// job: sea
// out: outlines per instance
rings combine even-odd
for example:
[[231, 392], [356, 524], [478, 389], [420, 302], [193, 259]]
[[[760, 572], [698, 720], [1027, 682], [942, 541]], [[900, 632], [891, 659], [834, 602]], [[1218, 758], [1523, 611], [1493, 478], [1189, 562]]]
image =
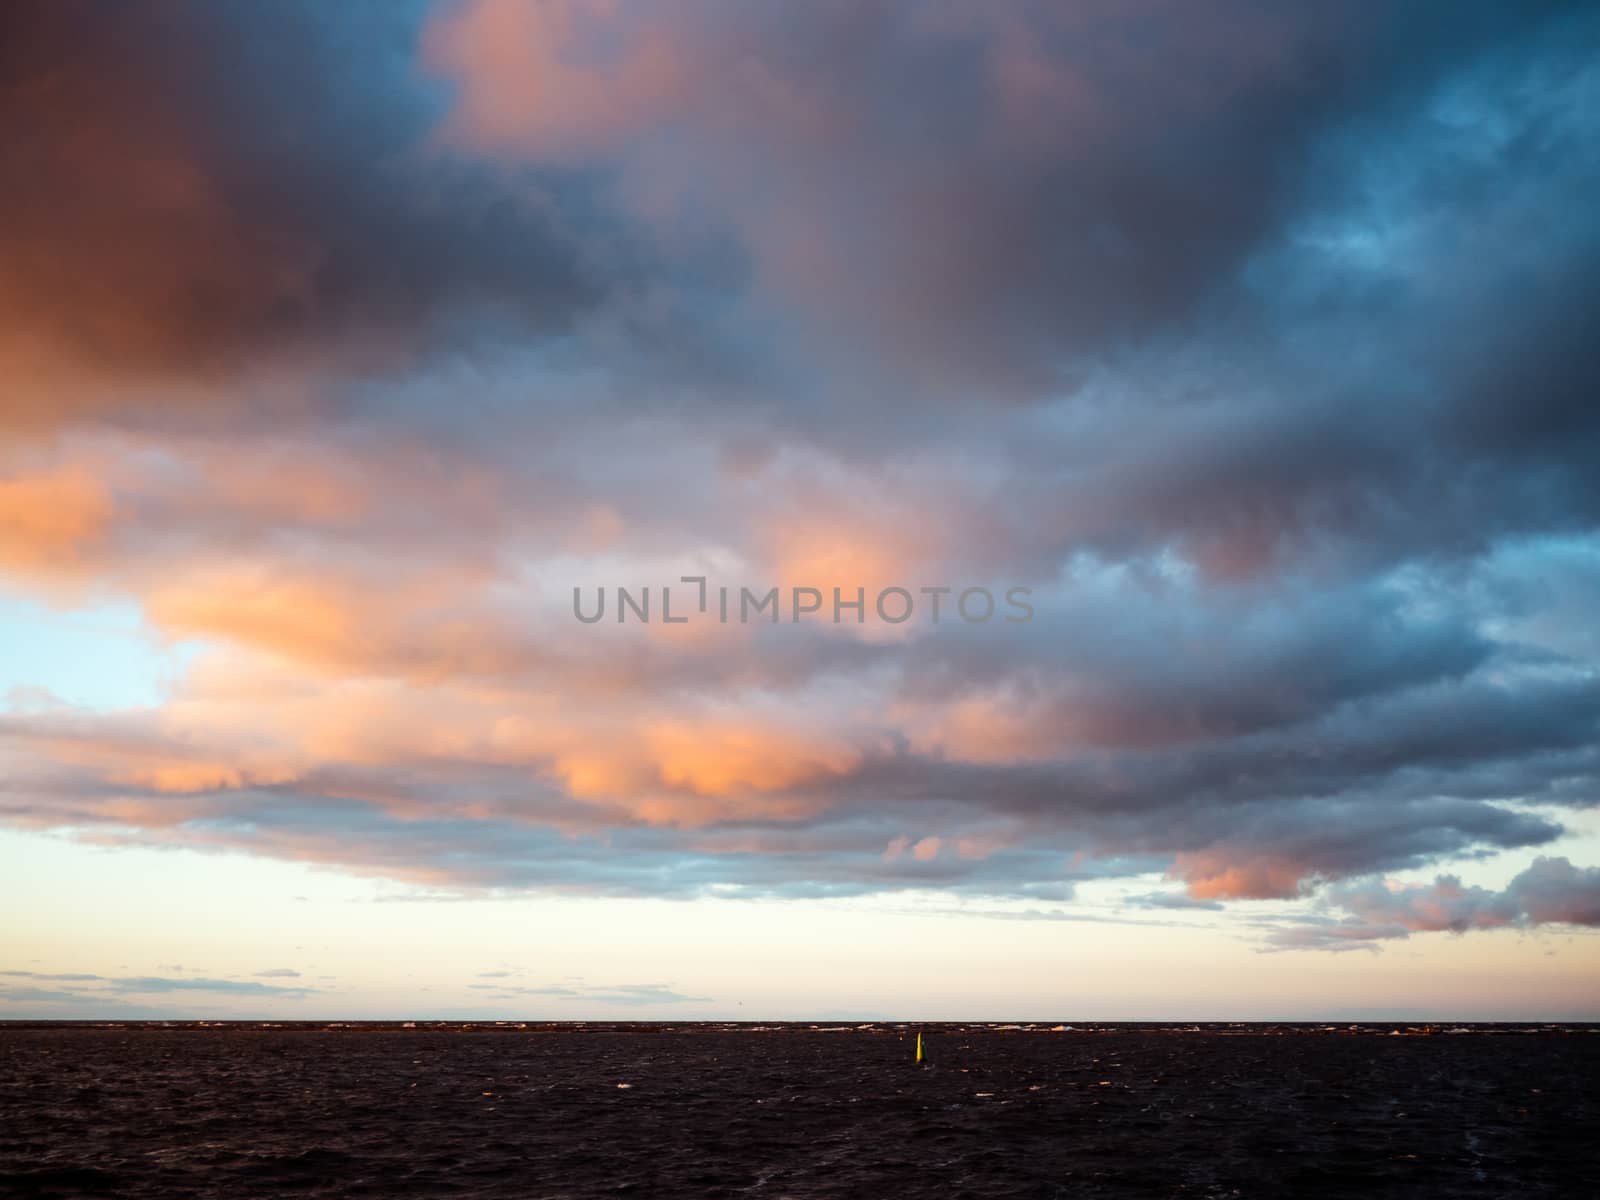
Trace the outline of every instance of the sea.
[[[416, 1021], [400, 1023], [0, 1022], [0, 1197], [511, 1197], [544, 1200], [602, 1197], [809, 1198], [1300, 1197], [1600, 1197], [1600, 1028], [1588, 1025], [1328, 1025], [1068, 1023], [585, 1023]], [[927, 1061], [914, 1062], [920, 1032]]]

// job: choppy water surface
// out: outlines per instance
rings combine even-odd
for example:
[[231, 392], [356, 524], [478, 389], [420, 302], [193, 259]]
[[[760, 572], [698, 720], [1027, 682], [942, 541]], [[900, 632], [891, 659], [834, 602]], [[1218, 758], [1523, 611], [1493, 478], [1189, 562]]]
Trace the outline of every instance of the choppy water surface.
[[0, 1026], [0, 1196], [736, 1197], [1600, 1196], [1600, 1036], [1582, 1028], [1391, 1036], [1387, 1027], [1340, 1031], [1279, 1027], [1037, 1029], [925, 1026], [931, 1069], [911, 1065], [914, 1032], [893, 1027], [357, 1026], [68, 1027]]

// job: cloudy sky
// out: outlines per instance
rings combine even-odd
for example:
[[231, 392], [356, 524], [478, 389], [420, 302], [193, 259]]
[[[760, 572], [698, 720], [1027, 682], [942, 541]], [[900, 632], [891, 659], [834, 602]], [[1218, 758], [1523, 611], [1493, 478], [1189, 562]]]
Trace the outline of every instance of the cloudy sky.
[[[21, 1], [0, 15], [0, 936], [0, 1016], [1600, 1017], [1600, 399], [1600, 14], [1586, 4], [855, 0], [455, 0], [378, 4]], [[739, 620], [740, 589], [778, 589], [778, 615]], [[617, 605], [650, 593], [650, 620]]]

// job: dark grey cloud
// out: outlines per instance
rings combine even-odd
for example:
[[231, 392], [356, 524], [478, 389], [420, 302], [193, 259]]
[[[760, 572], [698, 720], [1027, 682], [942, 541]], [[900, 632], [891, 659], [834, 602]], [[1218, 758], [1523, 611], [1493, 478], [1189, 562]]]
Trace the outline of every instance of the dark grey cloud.
[[[926, 714], [937, 722], [957, 700], [1003, 695], [1027, 735], [1014, 759], [987, 733], [975, 746], [918, 746], [903, 736], [878, 740], [851, 769], [789, 788], [815, 815], [779, 821], [727, 818], [700, 829], [649, 828], [530, 776], [524, 766], [467, 761], [316, 768], [292, 786], [149, 796], [184, 841], [341, 863], [401, 878], [442, 872], [464, 888], [552, 887], [617, 893], [843, 895], [884, 888], [936, 887], [1041, 898], [1070, 896], [1075, 883], [1118, 873], [1167, 869], [1207, 895], [1294, 895], [1321, 882], [1553, 841], [1562, 833], [1561, 808], [1592, 805], [1600, 791], [1600, 689], [1574, 665], [1488, 640], [1471, 605], [1454, 612], [1429, 600], [1419, 618], [1399, 602], [1415, 590], [1379, 597], [1339, 591], [1282, 607], [1254, 597], [1237, 617], [1224, 596], [1211, 623], [1199, 598], [1178, 615], [1156, 603], [1072, 604], [1021, 636], [958, 629], [906, 645], [875, 646], [859, 660], [902, 707], [932, 695]], [[61, 766], [50, 772], [11, 775], [0, 796], [12, 818], [102, 827], [104, 836], [161, 839], [173, 834], [116, 830], [132, 787], [102, 782], [91, 768]], [[145, 722], [45, 713], [0, 718], [0, 737], [16, 747], [77, 745], [79, 759], [101, 753], [177, 755], [190, 748], [169, 741]], [[412, 807], [408, 815], [342, 797], [380, 795]], [[810, 703], [811, 674], [791, 680], [797, 712]], [[711, 649], [680, 665], [705, 660], [713, 692], [722, 690]], [[910, 844], [928, 836], [940, 842], [931, 858], [916, 856]], [[861, 678], [842, 667], [823, 682]]]
[[[11, 148], [0, 178], [0, 251], [8, 263], [0, 309], [33, 353], [52, 352], [80, 377], [103, 373], [126, 388], [145, 378], [237, 385], [242, 374], [315, 358], [365, 370], [405, 362], [463, 312], [482, 310], [531, 333], [565, 329], [606, 290], [554, 199], [531, 181], [515, 187], [489, 173], [431, 160], [424, 150], [436, 103], [415, 86], [414, 54], [421, 10], [415, 5], [349, 8], [302, 4], [25, 2], [0, 16], [0, 134]], [[57, 418], [101, 403], [67, 385], [51, 388], [35, 372], [37, 398], [12, 397], [4, 416], [28, 422]], [[233, 400], [223, 402], [235, 417], [251, 415]]]
[[[581, 153], [447, 136], [474, 77], [420, 62], [423, 11], [177, 4], [161, 10], [25, 3], [8, 8], [0, 58], [13, 167], [0, 174], [0, 247], [19, 263], [0, 295], [16, 326], [105, 371], [218, 380], [266, 363], [305, 368], [316, 394], [304, 442], [270, 442], [251, 389], [227, 389], [239, 411], [173, 416], [166, 440], [126, 448], [148, 473], [115, 476], [107, 577], [136, 594], [244, 556], [261, 571], [213, 604], [149, 603], [167, 636], [231, 639], [302, 667], [303, 699], [330, 677], [357, 688], [437, 689], [426, 736], [396, 748], [379, 731], [251, 773], [256, 742], [156, 714], [0, 713], [0, 818], [104, 838], [242, 849], [467, 890], [542, 887], [611, 894], [831, 896], [909, 887], [1062, 901], [1093, 879], [1164, 870], [1192, 891], [1135, 902], [1156, 907], [1305, 894], [1387, 872], [1551, 844], [1600, 794], [1600, 653], [1591, 618], [1600, 581], [1600, 407], [1593, 403], [1600, 155], [1592, 100], [1600, 25], [1591, 6], [1477, 3], [1391, 7], [1005, 4], [935, 20], [924, 5], [639, 8], [615, 38], [656, 31], [699, 73], [627, 129], [578, 128]], [[759, 581], [794, 558], [788, 540], [894, 562], [905, 582], [1032, 584], [1036, 621], [865, 642], [805, 627], [690, 642], [576, 630], [531, 601], [714, 559]], [[783, 787], [781, 811], [755, 786], [707, 796], [677, 763], [642, 768], [650, 811], [623, 787], [577, 795], [558, 745], [517, 753], [515, 733], [587, 717], [618, 761], [667, 721], [704, 731], [729, 714], [846, 749]], [[363, 469], [355, 515], [228, 506], [217, 483], [254, 449], [270, 471], [313, 445]], [[126, 433], [143, 409], [18, 389], [23, 419], [77, 421], [77, 437]], [[322, 638], [243, 605], [251, 597], [328, 598], [358, 615]], [[1294, 936], [1361, 944], [1402, 917], [1333, 918]], [[176, 485], [198, 445], [226, 461]], [[1514, 898], [1514, 920], [1539, 921], [1532, 881]], [[157, 784], [166, 764], [195, 762], [204, 777]], [[356, 385], [323, 356], [378, 369]], [[252, 717], [270, 742], [275, 701]]]
[[[444, 871], [465, 889], [548, 888], [628, 894], [846, 895], [888, 888], [946, 888], [982, 893], [1066, 899], [1077, 881], [1167, 868], [1200, 886], [1239, 868], [1225, 895], [1292, 895], [1316, 881], [1411, 867], [1461, 854], [1546, 844], [1563, 828], [1549, 817], [1504, 806], [1504, 794], [1442, 796], [1448, 780], [1496, 761], [1493, 750], [1436, 774], [1394, 762], [1363, 768], [1358, 751], [1307, 753], [1300, 742], [1317, 734], [1294, 730], [1244, 746], [1085, 756], [1071, 765], [979, 766], [904, 757], [871, 763], [825, 790], [819, 816], [802, 826], [742, 822], [699, 830], [601, 828], [576, 838], [527, 823], [527, 793], [508, 770], [497, 787], [509, 805], [501, 819], [395, 819], [372, 805], [273, 791], [187, 797], [192, 814], [180, 827], [184, 842], [329, 861], [401, 879]], [[941, 836], [941, 852], [930, 860], [888, 852], [897, 839]], [[119, 840], [161, 840], [169, 835], [107, 831], [98, 836]], [[429, 795], [435, 808], [449, 804], [453, 788], [443, 779]]]
[[[1201, 15], [1186, 5], [1054, 4], [1020, 1], [957, 14], [907, 2], [776, 10], [718, 3], [636, 7], [624, 21], [593, 20], [519, 29], [467, 3], [445, 11], [435, 30], [432, 63], [458, 87], [455, 130], [471, 149], [533, 163], [576, 159], [619, 171], [638, 191], [685, 193], [683, 224], [725, 234], [854, 372], [869, 377], [882, 364], [929, 392], [1016, 393], [1070, 377], [1067, 364], [1226, 307], [1239, 270], [1317, 195], [1319, 147], [1359, 122], [1386, 123], [1411, 112], [1440, 80], [1546, 27], [1588, 34], [1577, 6], [1482, 3], [1332, 10], [1323, 5], [1227, 4]], [[591, 58], [612, 66], [616, 106], [592, 111], [585, 95], [532, 98], [525, 79]], [[681, 72], [660, 80], [662, 56]]]

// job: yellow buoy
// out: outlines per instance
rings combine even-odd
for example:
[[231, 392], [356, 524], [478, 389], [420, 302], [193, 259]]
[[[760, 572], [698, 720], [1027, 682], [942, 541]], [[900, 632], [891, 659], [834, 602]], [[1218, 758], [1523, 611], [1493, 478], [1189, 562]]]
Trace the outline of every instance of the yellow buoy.
[[917, 1034], [916, 1053], [916, 1058], [915, 1060], [918, 1065], [922, 1064], [924, 1060], [924, 1051], [921, 1031]]

